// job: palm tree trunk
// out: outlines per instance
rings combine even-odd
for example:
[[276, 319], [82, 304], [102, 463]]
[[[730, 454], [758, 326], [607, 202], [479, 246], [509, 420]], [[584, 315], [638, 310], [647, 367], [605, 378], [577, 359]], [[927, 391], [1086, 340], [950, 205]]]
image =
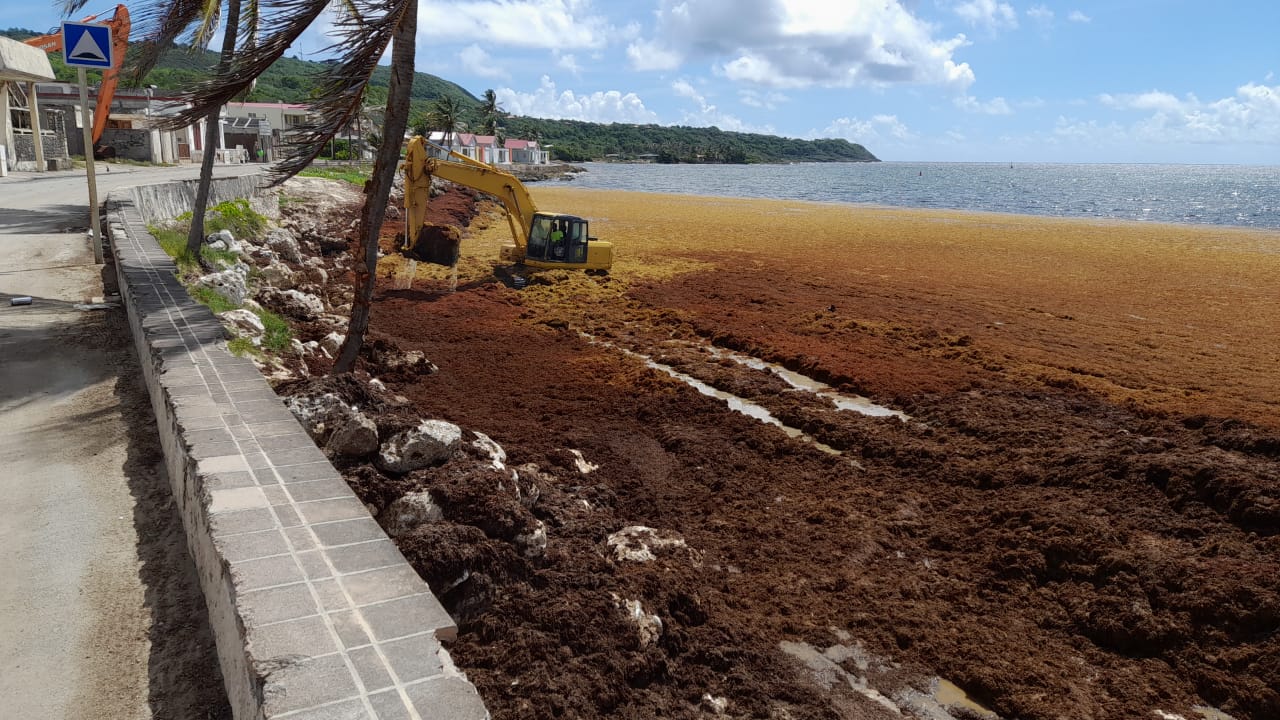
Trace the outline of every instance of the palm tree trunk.
[[[215, 108], [209, 115], [206, 121], [205, 146], [202, 156], [201, 169], [185, 253], [194, 259], [199, 260], [201, 247], [204, 237], [204, 220], [210, 192], [214, 160], [213, 148], [219, 136], [219, 118], [222, 108]], [[219, 71], [223, 71], [231, 62], [234, 56], [240, 21], [240, 0], [228, 0], [227, 14], [225, 21], [223, 43], [220, 59]]]
[[384, 140], [378, 149], [374, 170], [366, 190], [366, 200], [361, 214], [359, 232], [364, 258], [363, 266], [357, 265], [356, 289], [347, 334], [333, 369], [334, 374], [347, 373], [353, 369], [368, 328], [376, 277], [379, 235], [399, 159], [410, 108], [410, 93], [413, 80], [418, 1], [412, 0], [406, 4], [392, 41], [393, 45], [390, 80], [384, 123]]

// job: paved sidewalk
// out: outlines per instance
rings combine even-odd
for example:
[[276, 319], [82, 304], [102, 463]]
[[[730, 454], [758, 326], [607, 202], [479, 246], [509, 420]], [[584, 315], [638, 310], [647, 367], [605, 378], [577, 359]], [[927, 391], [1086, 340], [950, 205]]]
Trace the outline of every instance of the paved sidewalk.
[[[203, 604], [167, 486], [154, 423], [122, 308], [88, 309], [83, 305], [104, 300], [103, 267], [95, 265], [88, 237], [87, 191], [83, 172], [15, 173], [0, 179], [0, 470], [0, 578], [0, 691], [8, 717], [228, 718]], [[198, 176], [198, 167], [153, 168], [99, 165], [99, 197], [118, 187]], [[246, 173], [255, 166], [220, 167], [218, 175]], [[32, 296], [31, 305], [11, 306], [12, 296]]]

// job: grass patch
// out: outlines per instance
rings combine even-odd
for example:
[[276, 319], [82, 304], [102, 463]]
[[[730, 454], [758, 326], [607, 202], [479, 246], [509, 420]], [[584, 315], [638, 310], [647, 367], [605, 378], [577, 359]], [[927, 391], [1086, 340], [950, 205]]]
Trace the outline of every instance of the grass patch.
[[319, 167], [312, 166], [303, 170], [298, 175], [313, 177], [318, 177], [327, 179], [343, 181], [361, 187], [370, 179], [372, 169], [371, 166], [353, 166]]
[[[206, 236], [225, 229], [230, 231], [237, 240], [256, 239], [266, 230], [268, 223], [266, 218], [252, 209], [247, 200], [240, 198], [220, 203], [208, 209], [204, 219], [204, 231]], [[182, 226], [189, 228], [193, 216], [191, 212], [186, 212], [175, 218], [173, 225], [177, 227]]]
[[192, 298], [208, 307], [215, 314], [237, 309], [240, 307], [210, 288], [204, 287], [189, 287], [188, 291]]
[[227, 345], [230, 352], [237, 357], [243, 357], [248, 355], [257, 356], [262, 355], [260, 350], [250, 339], [243, 337], [235, 337], [228, 341]]
[[262, 340], [262, 345], [265, 349], [279, 354], [283, 353], [289, 349], [293, 338], [291, 329], [286, 321], [278, 315], [265, 309], [256, 313], [264, 324], [265, 330]]

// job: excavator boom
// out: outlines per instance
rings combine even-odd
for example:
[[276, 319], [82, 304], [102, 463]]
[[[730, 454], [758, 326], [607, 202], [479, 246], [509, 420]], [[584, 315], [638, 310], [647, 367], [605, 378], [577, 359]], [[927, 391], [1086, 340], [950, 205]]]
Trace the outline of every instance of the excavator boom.
[[[515, 245], [502, 248], [502, 259], [543, 268], [559, 267], [608, 271], [612, 263], [612, 245], [588, 237], [586, 221], [577, 216], [540, 212], [526, 187], [513, 175], [415, 136], [409, 142], [403, 168], [405, 175], [406, 249], [412, 247], [425, 222], [430, 193], [431, 178], [435, 176], [494, 196], [504, 205]], [[430, 156], [429, 147], [434, 148], [455, 161]]]
[[[111, 104], [118, 86], [119, 74], [124, 61], [131, 29], [131, 22], [129, 12], [124, 4], [116, 5], [113, 17], [103, 23], [111, 28], [112, 40], [113, 66], [103, 71], [102, 83], [98, 91], [92, 129], [92, 139], [96, 153], [108, 120]], [[54, 32], [24, 40], [26, 44], [42, 49], [47, 53], [63, 52], [64, 42], [61, 30]], [[80, 22], [88, 23], [96, 21], [102, 13], [83, 18]]]

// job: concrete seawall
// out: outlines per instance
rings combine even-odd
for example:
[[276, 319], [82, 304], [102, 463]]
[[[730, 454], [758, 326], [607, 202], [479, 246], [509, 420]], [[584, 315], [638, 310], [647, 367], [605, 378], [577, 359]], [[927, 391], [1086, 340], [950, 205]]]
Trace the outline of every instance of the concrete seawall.
[[[206, 601], [229, 698], [237, 720], [276, 718], [319, 720], [479, 719], [489, 717], [473, 686], [456, 670], [441, 643], [457, 636], [452, 619], [248, 359], [229, 354], [221, 325], [207, 308], [192, 301], [175, 276], [175, 266], [147, 230], [147, 224], [192, 209], [194, 182], [135, 187], [109, 195], [107, 227], [120, 288], [156, 418], [171, 484]], [[259, 176], [214, 180], [213, 202], [256, 194]]]

